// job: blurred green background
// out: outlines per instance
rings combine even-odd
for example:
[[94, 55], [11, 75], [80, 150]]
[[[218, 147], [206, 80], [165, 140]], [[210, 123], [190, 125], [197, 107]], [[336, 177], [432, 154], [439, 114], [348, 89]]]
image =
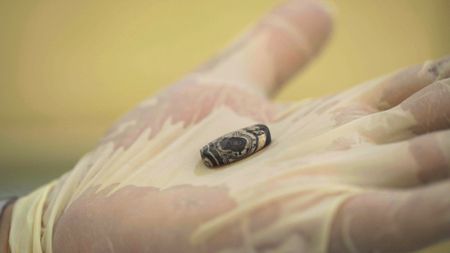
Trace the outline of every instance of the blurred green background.
[[[0, 0], [0, 197], [11, 194], [22, 194], [71, 169], [82, 154], [90, 150], [112, 122], [135, 104], [178, 78], [212, 55], [280, 1], [272, 0], [166, 0], [162, 1], [148, 0], [115, 1], [97, 0], [32, 0], [10, 1]], [[340, 0], [328, 2], [335, 13], [335, 31], [328, 47], [314, 64], [292, 81], [277, 99], [292, 100], [335, 92], [406, 65], [418, 63], [450, 53], [450, 0], [388, 0], [380, 1]]]

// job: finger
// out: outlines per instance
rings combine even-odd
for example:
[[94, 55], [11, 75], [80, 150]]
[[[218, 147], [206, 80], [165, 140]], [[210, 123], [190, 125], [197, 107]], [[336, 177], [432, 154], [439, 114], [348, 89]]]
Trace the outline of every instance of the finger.
[[289, 136], [290, 140], [299, 140], [303, 145], [293, 148], [288, 148], [275, 159], [287, 159], [306, 155], [313, 152], [350, 147], [370, 143], [378, 144], [395, 142], [409, 139], [422, 134], [435, 131], [450, 129], [450, 77], [449, 79], [441, 80], [426, 87], [409, 98], [396, 107], [389, 110], [375, 113], [364, 116], [343, 124], [325, 133], [307, 137], [295, 133]]
[[445, 79], [436, 82], [424, 88], [408, 98], [397, 106], [389, 110], [368, 115], [343, 126], [344, 130], [354, 129], [373, 142], [378, 143], [384, 143], [407, 139], [411, 137], [429, 132], [441, 130], [450, 128], [450, 79]]
[[335, 149], [342, 145], [342, 148], [371, 143], [381, 144], [394, 142], [409, 139], [422, 134], [435, 131], [450, 129], [450, 77], [449, 79], [441, 80], [426, 87], [403, 102], [398, 106], [386, 111], [377, 112], [367, 115], [356, 115], [357, 118], [349, 122], [346, 122], [331, 130], [311, 136], [305, 136], [300, 134], [303, 132], [295, 133], [289, 136], [290, 140], [298, 139], [303, 145], [294, 148], [286, 149], [283, 153], [278, 155], [284, 159], [286, 159], [308, 154], [312, 152]]
[[424, 64], [410, 67], [399, 71], [386, 77], [381, 78], [377, 80], [373, 80], [331, 97], [331, 99], [326, 99], [323, 103], [318, 105], [313, 111], [318, 114], [326, 113], [332, 115], [335, 125], [339, 126], [374, 113], [391, 109], [398, 105], [423, 88], [433, 83], [450, 77], [450, 57], [428, 62]]
[[450, 78], [436, 82], [429, 86], [421, 90], [400, 104], [400, 108], [412, 114], [415, 119], [417, 124], [410, 129], [416, 133], [421, 133], [450, 128]]
[[436, 81], [450, 77], [450, 56], [449, 56], [433, 61], [428, 61], [423, 64], [410, 67], [399, 71], [391, 75], [369, 84], [362, 94], [360, 98], [379, 110], [385, 110], [393, 107], [399, 104], [418, 91]]
[[450, 234], [450, 200], [447, 195], [450, 190], [450, 180], [445, 182], [417, 189], [405, 191], [379, 191], [366, 193], [350, 199], [342, 206], [335, 218], [329, 243], [329, 252], [398, 252], [409, 252], [423, 248], [449, 238]]
[[272, 94], [276, 92], [284, 82], [309, 61], [319, 50], [326, 40], [332, 28], [330, 15], [327, 8], [320, 2], [312, 0], [291, 0], [275, 9], [265, 17], [251, 30], [224, 52], [201, 68], [201, 74], [208, 78], [224, 80], [234, 83], [240, 83], [253, 86], [267, 93]]
[[[324, 175], [346, 184], [375, 187], [403, 188], [417, 186], [448, 179], [450, 178], [450, 130], [445, 130], [424, 135], [405, 141], [381, 145], [369, 145], [359, 144], [361, 147], [348, 149], [357, 144], [350, 138], [335, 139], [326, 149], [322, 148], [323, 154], [300, 160], [301, 171], [298, 166], [290, 172], [285, 172], [280, 178], [290, 178], [300, 175]], [[289, 159], [285, 159], [286, 155], [275, 157], [279, 162], [295, 159], [295, 156], [304, 157], [304, 154], [292, 153], [287, 149]], [[301, 144], [313, 149], [318, 148], [311, 141]], [[326, 139], [332, 139], [329, 135]]]
[[425, 135], [406, 141], [390, 144], [373, 146], [365, 148], [357, 149], [344, 156], [339, 156], [338, 160], [326, 159], [328, 164], [332, 164], [332, 166], [321, 166], [324, 168], [333, 168], [339, 178], [347, 183], [376, 187], [408, 187], [421, 185], [448, 179], [450, 175], [450, 130], [446, 130]]

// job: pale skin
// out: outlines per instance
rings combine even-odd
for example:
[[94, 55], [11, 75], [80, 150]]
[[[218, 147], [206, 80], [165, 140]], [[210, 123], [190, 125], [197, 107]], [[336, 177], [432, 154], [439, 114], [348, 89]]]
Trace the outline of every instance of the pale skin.
[[[289, 78], [309, 62], [321, 49], [332, 29], [332, 20], [326, 9], [316, 1], [294, 0], [282, 5], [269, 14], [254, 28], [222, 54], [156, 96], [144, 102], [119, 121], [101, 142], [98, 148], [87, 155], [74, 170], [63, 177], [52, 187], [44, 212], [43, 224], [54, 227], [47, 238], [43, 235], [43, 247], [54, 252], [339, 252], [411, 252], [447, 239], [450, 235], [450, 203], [448, 199], [450, 164], [450, 58], [429, 61], [365, 83], [335, 95], [293, 104], [276, 104], [271, 99]], [[201, 165], [198, 151], [203, 143], [217, 134], [240, 128], [255, 122], [266, 123], [273, 131], [273, 143], [263, 151], [235, 164], [213, 171]]]

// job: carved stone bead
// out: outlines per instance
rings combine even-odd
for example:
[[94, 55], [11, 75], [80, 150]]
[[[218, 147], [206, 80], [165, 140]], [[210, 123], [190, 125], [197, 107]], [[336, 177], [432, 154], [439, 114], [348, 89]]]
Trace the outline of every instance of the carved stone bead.
[[271, 143], [271, 135], [268, 127], [262, 124], [259, 124], [241, 129], [227, 134], [220, 137], [206, 145], [200, 150], [201, 157], [205, 165], [212, 168], [228, 164], [245, 158], [255, 153]]

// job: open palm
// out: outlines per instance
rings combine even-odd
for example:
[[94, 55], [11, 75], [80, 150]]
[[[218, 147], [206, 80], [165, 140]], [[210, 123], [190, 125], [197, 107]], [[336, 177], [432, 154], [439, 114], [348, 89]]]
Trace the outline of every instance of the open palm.
[[[449, 174], [450, 160], [450, 79], [450, 59], [430, 61], [360, 85], [336, 95], [294, 103], [278, 104], [270, 100], [288, 79], [317, 53], [328, 37], [332, 24], [329, 14], [319, 3], [305, 0], [295, 0], [278, 7], [242, 38], [222, 54], [156, 96], [142, 103], [117, 123], [95, 149], [84, 157], [74, 169], [58, 180], [39, 190], [36, 194], [46, 194], [39, 243], [46, 252], [325, 252], [406, 252], [422, 248], [447, 238], [450, 228]], [[199, 149], [206, 143], [223, 134], [256, 123], [267, 123], [272, 133], [272, 144], [249, 158], [215, 170], [209, 169], [201, 163]]]

